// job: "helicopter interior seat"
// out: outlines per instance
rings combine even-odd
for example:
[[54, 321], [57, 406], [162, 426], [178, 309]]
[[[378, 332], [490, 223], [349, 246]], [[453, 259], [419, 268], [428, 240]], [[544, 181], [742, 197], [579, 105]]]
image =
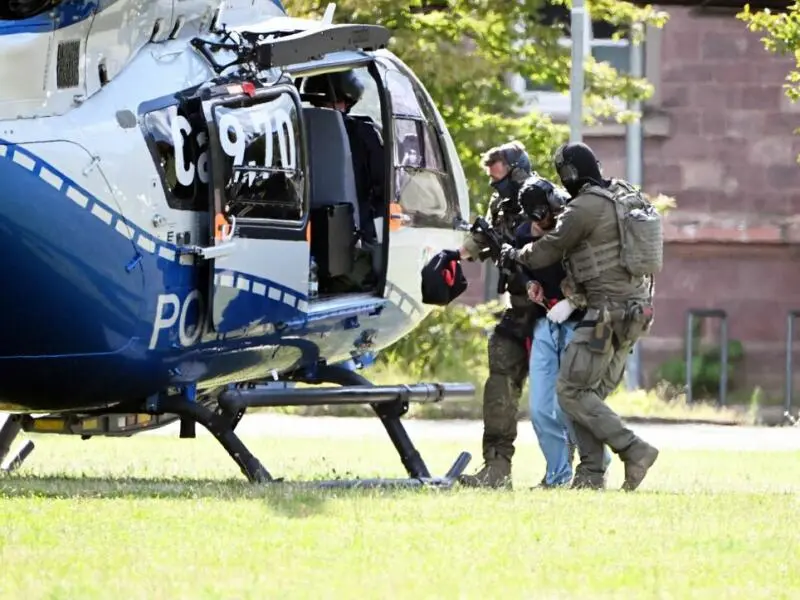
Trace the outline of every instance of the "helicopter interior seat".
[[303, 114], [306, 126], [309, 170], [313, 173], [310, 186], [311, 252], [319, 268], [320, 292], [323, 291], [324, 279], [350, 273], [354, 263], [356, 225], [359, 221], [359, 210], [355, 177], [349, 141], [342, 114], [334, 109], [311, 107], [303, 107]]

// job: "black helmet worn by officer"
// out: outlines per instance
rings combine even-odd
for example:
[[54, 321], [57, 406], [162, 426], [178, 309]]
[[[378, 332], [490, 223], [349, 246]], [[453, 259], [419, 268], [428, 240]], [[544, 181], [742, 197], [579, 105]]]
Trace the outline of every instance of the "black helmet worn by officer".
[[[502, 156], [502, 160], [509, 166], [509, 171], [502, 180], [494, 181], [490, 184], [501, 197], [512, 197], [518, 192], [521, 184], [531, 173], [532, 169], [530, 159], [523, 146], [519, 142], [513, 141], [502, 145], [498, 148]], [[496, 160], [489, 161], [489, 157], [484, 162], [484, 166], [489, 166]]]
[[551, 216], [555, 217], [563, 208], [570, 199], [564, 191], [554, 186], [551, 182], [534, 174], [522, 184], [518, 196], [520, 205], [527, 216], [533, 221], [539, 223]]
[[576, 197], [585, 185], [590, 184], [607, 187], [611, 184], [608, 180], [603, 179], [599, 162], [591, 149], [585, 144], [581, 142], [572, 142], [559, 146], [554, 155], [554, 165], [562, 183], [572, 198]]
[[366, 90], [364, 85], [353, 71], [342, 71], [312, 76], [307, 79], [303, 88], [303, 93], [313, 97], [308, 99], [314, 104], [330, 104], [334, 105], [342, 101], [345, 106], [345, 112], [349, 112], [352, 107], [360, 100]]

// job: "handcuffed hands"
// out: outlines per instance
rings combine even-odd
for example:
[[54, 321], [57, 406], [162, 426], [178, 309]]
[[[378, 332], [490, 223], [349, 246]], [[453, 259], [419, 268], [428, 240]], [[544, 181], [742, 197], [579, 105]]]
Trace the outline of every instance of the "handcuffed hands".
[[554, 305], [548, 312], [546, 316], [549, 320], [555, 323], [562, 323], [567, 320], [575, 309], [575, 306], [570, 302], [568, 298], [565, 298]]
[[543, 302], [544, 298], [544, 291], [542, 285], [537, 281], [529, 281], [526, 286], [529, 299], [533, 302], [538, 303]]

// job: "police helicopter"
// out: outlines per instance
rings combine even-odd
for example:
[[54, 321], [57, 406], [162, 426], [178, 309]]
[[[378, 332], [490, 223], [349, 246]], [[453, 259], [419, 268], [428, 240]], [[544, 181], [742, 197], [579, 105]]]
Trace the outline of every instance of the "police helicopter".
[[[462, 452], [445, 477], [432, 477], [400, 422], [410, 403], [473, 396], [474, 386], [459, 383], [376, 386], [342, 362], [366, 363], [365, 358], [408, 334], [432, 309], [422, 302], [420, 271], [436, 249], [460, 245], [469, 208], [467, 185], [453, 142], [432, 99], [414, 73], [386, 47], [391, 35], [383, 26], [333, 24], [333, 4], [319, 21], [291, 18], [279, 0], [1, 0], [0, 5], [0, 259], [7, 282], [0, 300], [0, 411], [9, 414], [0, 432], [0, 460], [10, 472], [34, 449], [29, 439], [16, 454], [10, 451], [19, 433], [127, 436], [180, 420], [180, 437], [194, 437], [196, 422], [211, 431], [251, 482], [278, 482], [235, 434], [235, 427], [248, 408], [369, 402], [381, 420], [408, 473], [408, 479], [323, 482], [319, 485], [452, 485], [472, 457]], [[334, 386], [275, 386], [269, 382], [299, 382]]]

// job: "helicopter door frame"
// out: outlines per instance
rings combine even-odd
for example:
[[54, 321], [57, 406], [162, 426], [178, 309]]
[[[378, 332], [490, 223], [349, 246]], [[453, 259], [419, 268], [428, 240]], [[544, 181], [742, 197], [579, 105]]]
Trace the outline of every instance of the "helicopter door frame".
[[[384, 156], [384, 201], [385, 208], [380, 232], [381, 246], [380, 270], [375, 288], [371, 295], [384, 297], [388, 275], [391, 221], [392, 217], [391, 204], [395, 195], [394, 134], [390, 92], [386, 87], [381, 69], [387, 69], [378, 62], [378, 56], [371, 53], [353, 54], [349, 53], [342, 58], [327, 56], [313, 64], [304, 64], [291, 67], [287, 72], [296, 79], [296, 84], [300, 87], [298, 82], [317, 75], [365, 68], [375, 83], [381, 114], [380, 131]], [[306, 145], [309, 139], [303, 138]]]
[[[299, 93], [292, 84], [282, 83], [266, 88], [256, 88], [246, 82], [226, 85], [231, 94], [210, 98], [201, 103], [208, 133], [209, 171], [209, 246], [201, 249], [200, 253], [209, 263], [207, 321], [214, 330], [223, 333], [276, 320], [290, 320], [307, 311], [307, 292], [302, 286], [307, 284], [310, 249], [306, 239], [310, 205], [307, 162], [306, 134]], [[237, 170], [244, 178], [260, 172], [283, 173], [286, 177], [302, 180], [297, 219], [237, 217], [228, 213], [226, 190], [228, 179], [228, 163], [232, 161], [230, 179]], [[265, 151], [267, 158], [280, 161], [281, 167], [269, 165], [236, 164], [237, 160], [244, 163], [244, 148], [240, 159], [223, 148], [218, 125], [219, 109], [232, 107], [246, 109], [286, 96], [290, 96], [296, 118], [293, 123], [290, 115], [288, 124], [275, 113], [269, 113], [251, 124], [268, 128], [272, 144], [273, 128], [280, 132], [277, 147]], [[235, 311], [225, 310], [241, 292], [252, 291], [252, 295], [260, 295], [263, 312], [243, 306]], [[274, 260], [277, 249], [276, 243], [294, 243], [288, 255], [292, 259], [284, 267]], [[217, 272], [217, 266], [237, 272], [234, 289], [233, 275], [223, 275]], [[223, 277], [231, 279], [228, 286], [223, 284]], [[278, 303], [268, 308], [268, 300]]]
[[384, 78], [381, 72], [381, 66], [377, 56], [370, 55], [370, 60], [365, 67], [375, 81], [381, 108], [381, 136], [383, 144], [384, 162], [384, 196], [383, 201], [385, 206], [381, 236], [382, 256], [379, 278], [376, 288], [376, 295], [384, 297], [388, 279], [389, 257], [391, 250], [391, 220], [393, 216], [391, 206], [395, 196], [395, 174], [394, 155], [395, 141], [391, 92], [385, 84]]

